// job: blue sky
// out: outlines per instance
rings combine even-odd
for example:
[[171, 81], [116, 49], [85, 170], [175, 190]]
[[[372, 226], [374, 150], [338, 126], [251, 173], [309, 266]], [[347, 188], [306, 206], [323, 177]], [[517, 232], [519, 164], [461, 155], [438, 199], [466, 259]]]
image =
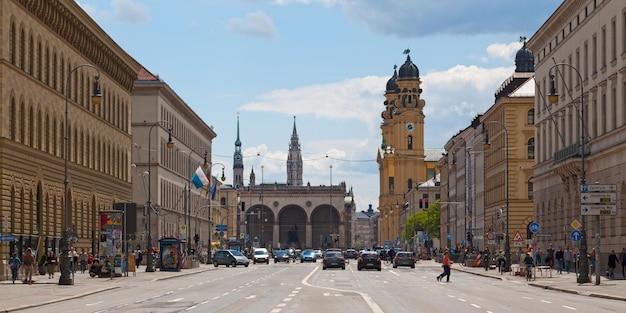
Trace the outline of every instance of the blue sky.
[[[277, 0], [76, 0], [79, 5], [131, 56], [153, 73], [157, 74], [219, 135], [213, 142], [213, 162], [221, 162], [231, 169], [238, 112], [246, 178], [253, 166], [259, 183], [285, 182], [288, 146], [295, 115], [304, 161], [303, 181], [316, 185], [328, 185], [332, 176], [333, 185], [343, 181], [354, 190], [358, 210], [366, 210], [370, 202], [376, 208], [378, 201], [378, 167], [375, 161], [377, 149], [381, 142], [380, 122], [386, 81], [392, 76], [394, 64], [401, 65], [407, 57], [401, 53], [409, 47], [411, 58], [420, 70], [425, 106], [425, 148], [441, 148], [454, 135], [468, 126], [472, 118], [493, 106], [495, 89], [514, 71], [514, 55], [521, 46], [519, 36], [530, 37], [561, 4], [561, 0]], [[229, 171], [227, 182], [232, 182], [232, 170]]]

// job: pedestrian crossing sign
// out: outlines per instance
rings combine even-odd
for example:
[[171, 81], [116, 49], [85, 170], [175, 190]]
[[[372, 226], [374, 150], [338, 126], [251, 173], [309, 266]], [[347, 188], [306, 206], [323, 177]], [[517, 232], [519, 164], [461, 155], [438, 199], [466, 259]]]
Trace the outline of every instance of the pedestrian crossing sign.
[[514, 236], [512, 240], [514, 242], [523, 242], [524, 240], [521, 235], [519, 231], [516, 231]]

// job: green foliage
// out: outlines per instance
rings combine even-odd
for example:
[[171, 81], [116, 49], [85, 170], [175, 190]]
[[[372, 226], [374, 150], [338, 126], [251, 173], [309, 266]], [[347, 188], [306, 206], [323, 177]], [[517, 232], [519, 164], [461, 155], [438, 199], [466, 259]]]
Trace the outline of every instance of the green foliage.
[[412, 240], [415, 232], [427, 230], [430, 238], [440, 238], [440, 231], [439, 227], [440, 221], [440, 200], [435, 201], [437, 202], [431, 204], [427, 210], [414, 213], [407, 218], [404, 229], [402, 233], [402, 239], [408, 241]]

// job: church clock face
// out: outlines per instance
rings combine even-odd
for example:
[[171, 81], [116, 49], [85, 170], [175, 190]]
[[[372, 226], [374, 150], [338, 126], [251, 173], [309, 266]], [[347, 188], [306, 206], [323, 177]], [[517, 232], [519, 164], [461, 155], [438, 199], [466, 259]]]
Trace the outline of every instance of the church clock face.
[[236, 155], [235, 158], [237, 161], [241, 160], [241, 155]]
[[415, 128], [414, 124], [410, 122], [408, 123], [406, 123], [405, 128], [407, 132], [413, 132]]

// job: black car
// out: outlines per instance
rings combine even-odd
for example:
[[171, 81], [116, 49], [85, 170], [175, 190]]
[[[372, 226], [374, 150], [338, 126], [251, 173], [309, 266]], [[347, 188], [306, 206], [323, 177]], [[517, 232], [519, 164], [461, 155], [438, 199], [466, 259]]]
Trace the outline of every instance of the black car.
[[323, 270], [326, 270], [328, 268], [342, 268], [342, 270], [345, 270], [345, 259], [342, 252], [340, 251], [327, 251], [323, 259]]
[[344, 257], [347, 259], [357, 259], [359, 257], [358, 252], [354, 249], [346, 249], [344, 253]]
[[213, 256], [213, 264], [216, 268], [220, 265], [225, 265], [228, 267], [230, 266], [235, 267], [238, 265], [243, 265], [247, 268], [250, 262], [249, 259], [240, 252], [236, 250], [217, 250]]
[[283, 262], [290, 262], [292, 258], [292, 254], [291, 250], [279, 250], [274, 253], [274, 263]]
[[359, 258], [358, 257], [357, 267], [359, 271], [363, 269], [376, 269], [380, 272], [382, 268], [381, 264], [381, 260], [377, 252], [373, 251], [366, 251], [362, 253], [361, 254]]
[[408, 266], [412, 268], [415, 268], [415, 259], [412, 252], [397, 252], [393, 260], [393, 268], [397, 268], [399, 266]]

